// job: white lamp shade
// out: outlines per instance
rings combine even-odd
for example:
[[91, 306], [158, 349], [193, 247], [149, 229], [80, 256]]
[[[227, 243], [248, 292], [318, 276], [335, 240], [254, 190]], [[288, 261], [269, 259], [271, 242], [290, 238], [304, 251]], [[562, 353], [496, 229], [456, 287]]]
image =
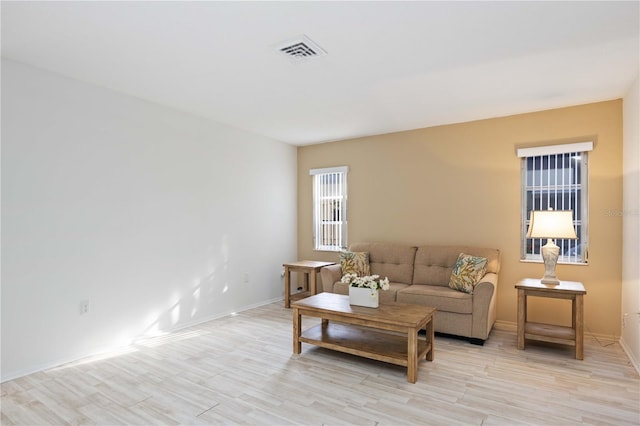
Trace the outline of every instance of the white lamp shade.
[[531, 211], [530, 222], [527, 234], [527, 238], [569, 239], [577, 239], [573, 223], [573, 215], [571, 210], [567, 211], [559, 211], [550, 210], [546, 211]]

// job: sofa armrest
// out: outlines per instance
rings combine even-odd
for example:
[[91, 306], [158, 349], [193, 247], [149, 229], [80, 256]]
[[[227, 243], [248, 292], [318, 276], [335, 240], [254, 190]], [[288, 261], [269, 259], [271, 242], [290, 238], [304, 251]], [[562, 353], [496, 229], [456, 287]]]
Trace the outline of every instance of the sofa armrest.
[[332, 265], [323, 267], [320, 271], [322, 286], [322, 291], [327, 292], [333, 292], [333, 287], [335, 282], [339, 281], [342, 277], [342, 272], [340, 264], [336, 264]]
[[496, 273], [487, 273], [474, 288], [473, 297], [473, 306], [472, 335], [471, 337], [486, 340], [491, 330], [496, 318], [496, 300], [498, 276]]

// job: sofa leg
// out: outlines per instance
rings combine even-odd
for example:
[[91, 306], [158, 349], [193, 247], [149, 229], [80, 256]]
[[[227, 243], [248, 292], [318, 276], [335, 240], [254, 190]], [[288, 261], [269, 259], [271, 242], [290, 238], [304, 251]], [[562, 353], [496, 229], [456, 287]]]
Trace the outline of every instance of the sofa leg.
[[482, 346], [484, 345], [485, 340], [477, 338], [469, 338], [469, 342], [472, 344]]

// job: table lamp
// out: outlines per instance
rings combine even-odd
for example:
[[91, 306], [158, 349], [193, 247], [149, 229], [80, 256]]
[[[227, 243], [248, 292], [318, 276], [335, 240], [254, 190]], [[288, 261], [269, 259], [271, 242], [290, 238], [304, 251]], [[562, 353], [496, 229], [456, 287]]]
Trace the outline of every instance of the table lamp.
[[531, 211], [530, 221], [527, 234], [527, 238], [547, 238], [547, 244], [542, 247], [542, 255], [545, 267], [545, 272], [541, 282], [545, 284], [555, 285], [560, 284], [555, 272], [560, 249], [552, 239], [577, 239], [573, 223], [573, 214], [571, 210], [565, 211], [560, 211], [548, 210], [546, 211]]

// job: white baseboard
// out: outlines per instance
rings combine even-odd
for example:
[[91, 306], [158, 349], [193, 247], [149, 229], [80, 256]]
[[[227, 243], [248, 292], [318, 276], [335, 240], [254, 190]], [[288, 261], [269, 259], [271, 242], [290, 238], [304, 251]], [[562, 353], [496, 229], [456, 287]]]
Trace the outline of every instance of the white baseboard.
[[[494, 324], [494, 329], [502, 331], [508, 331], [516, 333], [517, 331], [517, 323], [513, 322], [500, 320], [496, 320]], [[620, 341], [620, 336], [595, 333], [591, 332], [586, 326], [585, 328], [585, 335], [588, 335], [594, 337], [599, 340], [613, 341], [618, 342]]]
[[[101, 358], [113, 353], [127, 353], [127, 347], [137, 341], [152, 338], [149, 336], [138, 336], [133, 338], [128, 346], [114, 346], [101, 348], [93, 352], [84, 354], [66, 359], [58, 360], [47, 363], [34, 366], [7, 374], [0, 377], [0, 383], [2, 383], [32, 374], [58, 367], [66, 364], [80, 361], [89, 358]], [[183, 329], [238, 313], [283, 300], [283, 296], [241, 307], [237, 309], [227, 311], [211, 315], [194, 321], [190, 321], [162, 331], [164, 333], [173, 333]]]
[[[633, 354], [622, 338], [618, 336], [607, 335], [601, 334], [597, 334], [587, 330], [585, 333], [595, 338], [599, 341], [602, 340], [618, 342], [622, 348], [626, 355], [629, 360], [634, 367], [636, 371], [640, 374], [640, 362], [634, 358]], [[497, 320], [494, 325], [495, 330], [517, 333], [517, 323], [507, 321]]]
[[[116, 347], [104, 348], [98, 351], [69, 359], [55, 361], [50, 363], [40, 365], [4, 376], [0, 379], [0, 383], [16, 379], [31, 374], [57, 367], [91, 357], [98, 357], [113, 352], [126, 352], [126, 347]], [[198, 320], [185, 323], [171, 329], [164, 330], [167, 334], [210, 321], [283, 300], [283, 297], [279, 297], [245, 306], [237, 309], [215, 314]], [[617, 341], [620, 345], [637, 372], [640, 374], [640, 362], [636, 360], [624, 340], [615, 336], [605, 335], [588, 332], [588, 334], [598, 339], [611, 340]], [[517, 324], [513, 322], [498, 320], [494, 323], [495, 330], [517, 333]], [[139, 339], [150, 338], [147, 336], [139, 336]], [[132, 340], [135, 342], [138, 338]]]
[[621, 338], [619, 342], [623, 350], [629, 359], [631, 363], [634, 367], [637, 373], [640, 375], [640, 362], [634, 357], [633, 353], [630, 349], [626, 344], [623, 338]]
[[494, 328], [497, 330], [504, 331], [508, 331], [516, 333], [517, 331], [517, 324], [512, 322], [504, 321], [500, 320], [496, 320], [494, 324]]

